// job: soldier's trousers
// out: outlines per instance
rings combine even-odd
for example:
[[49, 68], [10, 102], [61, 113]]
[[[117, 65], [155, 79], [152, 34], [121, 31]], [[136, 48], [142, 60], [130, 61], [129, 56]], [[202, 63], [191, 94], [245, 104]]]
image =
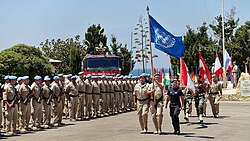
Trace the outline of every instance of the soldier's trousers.
[[20, 128], [28, 128], [29, 122], [30, 122], [31, 112], [31, 105], [29, 101], [27, 104], [27, 105], [22, 102], [20, 103], [21, 111], [21, 124]]
[[42, 104], [37, 102], [38, 101], [33, 99], [32, 102], [33, 109], [32, 116], [32, 123], [33, 127], [35, 127], [37, 122], [38, 126], [40, 126], [42, 122], [43, 118], [42, 108]]
[[124, 106], [125, 111], [126, 110], [128, 106], [128, 92], [126, 91], [125, 90], [123, 94], [124, 96], [123, 95], [124, 101], [123, 99]]
[[145, 100], [143, 101], [137, 101], [137, 115], [139, 118], [139, 122], [142, 130], [147, 129], [148, 125], [148, 118], [149, 104], [149, 100]]
[[114, 93], [110, 93], [110, 107], [109, 105], [110, 109], [110, 112], [114, 112], [114, 108], [115, 104], [114, 106], [115, 101], [114, 97]]
[[77, 117], [79, 118], [83, 118], [84, 116], [84, 112], [85, 98], [85, 94], [83, 93], [79, 93], [78, 103], [77, 112]]
[[124, 92], [120, 92], [119, 95], [118, 104], [120, 105], [118, 106], [120, 111], [122, 109], [125, 108], [123, 106], [124, 102], [123, 104], [124, 100]]
[[192, 96], [191, 98], [189, 97], [190, 98], [185, 98], [184, 101], [184, 105], [185, 111], [184, 109], [185, 115], [187, 114], [191, 114], [192, 110]]
[[106, 106], [105, 106], [107, 114], [110, 110], [110, 97], [111, 93], [107, 92], [106, 93]]
[[53, 123], [55, 124], [56, 123], [61, 124], [62, 122], [63, 111], [62, 108], [62, 102], [60, 101], [59, 103], [55, 98], [53, 103], [53, 107], [54, 117], [55, 115]]
[[198, 117], [200, 115], [198, 114], [203, 114], [204, 100], [204, 95], [198, 95], [200, 96], [195, 96], [195, 105]]
[[18, 113], [17, 108], [18, 110], [17, 104], [15, 104], [15, 107], [9, 108], [6, 107], [7, 111], [6, 109], [6, 116], [7, 120], [6, 127], [7, 131], [6, 129], [7, 132], [12, 132], [10, 131], [15, 132], [16, 132], [17, 119]]
[[115, 110], [113, 111], [118, 112], [119, 110], [119, 100], [120, 92], [116, 92], [114, 93], [115, 105]]
[[204, 99], [203, 110], [203, 114], [207, 115], [206, 114], [207, 104], [208, 98], [209, 100], [209, 95], [207, 94], [205, 94]]
[[170, 115], [172, 120], [172, 124], [175, 132], [178, 131], [180, 131], [179, 117], [180, 111], [180, 107], [178, 106], [170, 106]]
[[[3, 112], [2, 105], [2, 100], [0, 100], [0, 127], [2, 124], [2, 117], [3, 119], [2, 114], [2, 110]], [[0, 129], [1, 131], [1, 126]]]
[[100, 103], [101, 109], [100, 108], [100, 113], [104, 113], [107, 112], [106, 106], [107, 104], [107, 97], [106, 93], [101, 93], [100, 98], [101, 99]]
[[93, 103], [93, 115], [96, 116], [97, 116], [98, 112], [101, 112], [99, 110], [100, 102], [99, 104], [100, 100], [100, 95], [98, 94], [94, 94], [92, 95]]
[[162, 123], [163, 117], [163, 102], [158, 102], [156, 106], [155, 105], [153, 100], [151, 100], [150, 103], [150, 108], [152, 119], [153, 122], [156, 130], [159, 131], [161, 130]]
[[132, 109], [134, 104], [133, 103], [133, 96], [132, 92], [128, 92], [128, 104], [130, 109]]
[[85, 112], [85, 116], [86, 116], [90, 117], [92, 114], [92, 109], [91, 111], [92, 105], [92, 94], [85, 94], [85, 98], [86, 102], [85, 104], [86, 110], [84, 110]]
[[77, 96], [75, 97], [70, 97], [69, 106], [69, 116], [71, 120], [74, 119], [76, 119], [76, 115], [78, 103], [78, 97]]
[[60, 100], [62, 104], [61, 103], [62, 106], [62, 110], [64, 111], [62, 111], [64, 114], [65, 102], [65, 94], [61, 94], [61, 100]]
[[51, 104], [48, 105], [47, 102], [47, 100], [43, 100], [42, 102], [44, 111], [44, 116], [43, 120], [44, 120], [43, 124], [45, 125], [49, 125], [51, 122]]
[[209, 98], [208, 96], [210, 103], [213, 115], [218, 115], [219, 113], [219, 101], [220, 97], [219, 94], [209, 94]]

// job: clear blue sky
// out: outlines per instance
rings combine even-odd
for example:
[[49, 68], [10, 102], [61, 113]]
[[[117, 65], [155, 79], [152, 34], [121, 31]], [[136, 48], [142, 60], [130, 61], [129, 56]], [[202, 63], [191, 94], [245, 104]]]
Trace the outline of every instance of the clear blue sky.
[[[149, 5], [151, 14], [158, 22], [175, 35], [184, 35], [186, 31], [186, 24], [196, 29], [204, 21], [211, 23], [214, 17], [221, 14], [221, 0], [0, 0], [0, 51], [15, 44], [20, 43], [37, 46], [46, 39], [65, 39], [79, 34], [82, 39], [88, 27], [92, 24], [96, 24], [100, 23], [105, 30], [105, 33], [108, 37], [108, 41], [112, 33], [117, 37], [119, 42], [128, 44], [130, 48], [130, 34], [134, 29], [140, 15], [146, 16], [146, 6]], [[236, 17], [240, 17], [240, 24], [243, 24], [245, 21], [250, 20], [250, 0], [225, 0], [225, 11], [229, 11], [232, 6], [236, 6], [237, 12]], [[162, 53], [154, 50], [154, 53], [159, 54], [159, 58], [155, 59], [155, 63], [156, 67], [162, 67], [167, 65], [165, 61], [166, 56]], [[136, 67], [140, 66], [138, 63]]]

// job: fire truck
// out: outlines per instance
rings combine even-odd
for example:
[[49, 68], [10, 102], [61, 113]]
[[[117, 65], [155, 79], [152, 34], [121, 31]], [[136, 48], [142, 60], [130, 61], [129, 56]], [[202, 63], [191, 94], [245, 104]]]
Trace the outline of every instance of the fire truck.
[[93, 55], [93, 53], [87, 54], [83, 60], [83, 67], [82, 71], [86, 74], [85, 75], [89, 74], [99, 76], [101, 75], [114, 76], [118, 74], [121, 74], [122, 66], [122, 62], [120, 57], [114, 54], [112, 55], [105, 55], [105, 51], [106, 47], [103, 47], [103, 45], [100, 41], [99, 47], [96, 47], [96, 51], [97, 51], [99, 55]]

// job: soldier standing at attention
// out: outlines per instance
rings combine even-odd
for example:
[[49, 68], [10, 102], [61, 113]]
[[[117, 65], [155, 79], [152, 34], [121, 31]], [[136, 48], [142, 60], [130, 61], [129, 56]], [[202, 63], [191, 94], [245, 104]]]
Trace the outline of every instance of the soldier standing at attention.
[[78, 95], [79, 87], [77, 83], [76, 82], [77, 77], [76, 76], [72, 76], [71, 78], [71, 82], [66, 85], [66, 93], [69, 95], [67, 95], [69, 102], [69, 113], [70, 121], [76, 121], [76, 115], [78, 103]]
[[18, 112], [17, 102], [18, 92], [15, 88], [16, 81], [17, 77], [15, 76], [9, 76], [10, 83], [9, 84], [5, 86], [3, 94], [3, 100], [5, 104], [6, 108], [7, 115], [6, 132], [11, 135], [16, 135], [16, 128]]
[[92, 76], [93, 81], [92, 82], [93, 89], [92, 93], [93, 105], [93, 118], [97, 118], [95, 117], [99, 116], [100, 112], [99, 110], [100, 100], [100, 87], [97, 82], [98, 81], [98, 77], [96, 76]]
[[135, 103], [134, 107], [138, 106], [137, 107], [137, 116], [139, 117], [139, 121], [141, 128], [141, 133], [147, 133], [148, 129], [148, 115], [149, 105], [151, 93], [152, 92], [148, 91], [149, 89], [149, 85], [150, 84], [146, 83], [146, 74], [144, 73], [140, 75], [140, 81], [137, 85], [136, 83], [133, 94], [134, 98], [134, 103]]
[[85, 83], [86, 87], [86, 93], [85, 91], [86, 97], [85, 95], [86, 105], [86, 110], [83, 110], [87, 113], [85, 113], [86, 119], [87, 120], [92, 117], [92, 108], [91, 110], [92, 106], [92, 95], [93, 87], [91, 81], [91, 74], [88, 74], [86, 77]]
[[101, 99], [100, 104], [100, 108], [101, 106], [100, 112], [102, 118], [106, 112], [105, 109], [106, 111], [105, 107], [107, 103], [106, 102], [106, 87], [104, 83], [104, 81], [103, 81], [105, 76], [104, 75], [99, 77], [97, 82], [100, 88], [100, 101]]
[[76, 83], [77, 83], [79, 87], [79, 92], [78, 90], [79, 96], [78, 101], [77, 114], [77, 118], [79, 118], [79, 120], [83, 120], [84, 116], [84, 110], [85, 100], [85, 96], [86, 86], [84, 80], [84, 74], [83, 72], [79, 72], [78, 74], [79, 76], [76, 81]]
[[39, 129], [42, 122], [43, 118], [42, 120], [43, 115], [42, 110], [42, 106], [41, 101], [38, 100], [40, 96], [41, 90], [41, 78], [43, 77], [37, 76], [34, 77], [35, 82], [33, 82], [32, 86], [31, 84], [31, 89], [33, 97], [32, 98], [32, 104], [34, 111], [33, 109], [32, 116], [32, 128], [33, 130], [37, 130], [38, 127]]
[[213, 114], [214, 117], [217, 118], [219, 113], [219, 101], [222, 96], [222, 85], [219, 83], [218, 82], [216, 78], [216, 76], [214, 73], [212, 76], [213, 80], [209, 90], [209, 99], [211, 107]]
[[[18, 92], [20, 91], [21, 84], [23, 83], [23, 77], [18, 77], [17, 82], [18, 83], [15, 87]], [[18, 107], [18, 111], [17, 124], [18, 129], [20, 126], [20, 119], [21, 115], [20, 110], [20, 105], [21, 104], [17, 103]], [[20, 99], [20, 96], [19, 97]], [[1, 125], [1, 124], [0, 123], [0, 125]]]
[[116, 76], [114, 78], [113, 76], [113, 81], [112, 81], [114, 88], [114, 99], [115, 103], [114, 101], [114, 108], [115, 106], [114, 110], [115, 114], [117, 114], [119, 110], [119, 102], [120, 88], [117, 82], [118, 80]]
[[174, 129], [174, 134], [180, 134], [180, 129], [179, 118], [180, 110], [183, 109], [184, 109], [184, 96], [182, 91], [178, 86], [177, 81], [179, 80], [173, 79], [172, 84], [172, 88], [169, 89], [167, 93], [166, 105], [165, 108], [167, 108], [168, 103], [170, 100], [170, 106], [169, 104], [170, 110], [170, 115], [172, 120], [172, 124]]
[[59, 80], [60, 94], [60, 100], [62, 104], [60, 105], [62, 105], [62, 109], [60, 110], [62, 110], [62, 114], [65, 115], [64, 111], [65, 103], [65, 85], [66, 87], [65, 82], [65, 77], [64, 79], [63, 74], [58, 74]]
[[110, 85], [108, 82], [108, 77], [110, 76], [105, 76], [104, 81], [104, 85], [106, 88], [106, 103], [104, 108], [105, 110], [105, 116], [108, 116], [110, 112], [110, 92], [111, 94], [110, 90], [111, 92], [110, 88], [111, 90]]
[[59, 77], [57, 76], [55, 76], [53, 77], [54, 81], [51, 85], [50, 90], [51, 88], [51, 94], [52, 92], [54, 96], [53, 101], [53, 107], [54, 117], [55, 115], [53, 123], [54, 125], [57, 124], [58, 124], [59, 127], [62, 126], [62, 119], [63, 113], [62, 109], [61, 94], [60, 96], [61, 90], [59, 84]]
[[47, 75], [45, 78], [44, 76], [44, 82], [45, 82], [43, 86], [42, 87], [42, 99], [43, 97], [42, 103], [44, 112], [44, 116], [43, 120], [44, 120], [43, 124], [44, 128], [49, 128], [51, 121], [51, 102], [49, 101], [51, 96], [52, 96], [52, 93], [50, 89], [50, 79]]
[[[5, 110], [5, 102], [1, 103], [0, 104], [2, 104], [2, 106], [3, 106], [1, 110], [2, 110], [3, 122], [3, 130], [6, 130], [6, 122], [7, 120]], [[9, 84], [9, 76], [5, 76], [4, 78], [5, 82], [1, 87], [2, 91], [3, 90], [5, 89], [3, 88]], [[0, 125], [2, 125], [2, 120], [1, 118], [0, 121], [1, 124]]]
[[118, 105], [119, 109], [118, 107], [119, 111], [117, 112], [122, 113], [123, 112], [124, 104], [123, 106], [124, 102], [123, 104], [124, 100], [124, 86], [122, 80], [123, 80], [123, 76], [119, 76], [118, 79], [118, 81], [117, 82], [120, 89], [119, 97], [118, 101]]
[[128, 100], [129, 96], [128, 98], [129, 94], [129, 84], [127, 83], [128, 79], [128, 76], [124, 76], [123, 79], [122, 84], [123, 82], [124, 96], [124, 101], [123, 99], [124, 103], [124, 112], [129, 111], [128, 106]]
[[28, 86], [29, 82], [29, 78], [28, 76], [24, 76], [23, 79], [24, 79], [22, 84], [20, 88], [20, 99], [21, 121], [20, 131], [23, 132], [27, 132], [25, 131], [29, 130], [29, 124], [31, 116], [31, 103], [30, 105], [31, 90], [29, 84]]
[[233, 68], [232, 72], [234, 77], [234, 88], [236, 88], [238, 83], [238, 66], [236, 65], [236, 61], [234, 61], [233, 64]]
[[114, 99], [115, 101], [114, 96], [115, 91], [114, 90], [114, 86], [112, 82], [113, 82], [113, 78], [114, 77], [110, 76], [108, 78], [108, 83], [110, 87], [110, 104], [109, 108], [110, 110], [110, 114], [114, 114]]

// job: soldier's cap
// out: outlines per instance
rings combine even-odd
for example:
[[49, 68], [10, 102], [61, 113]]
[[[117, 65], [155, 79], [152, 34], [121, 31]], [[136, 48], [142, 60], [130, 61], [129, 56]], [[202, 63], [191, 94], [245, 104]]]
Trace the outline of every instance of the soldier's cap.
[[9, 76], [9, 80], [16, 80], [18, 78], [15, 76]]
[[87, 78], [91, 78], [91, 76], [93, 75], [89, 74], [85, 77]]
[[78, 75], [83, 75], [84, 73], [83, 72], [79, 72]]
[[134, 75], [130, 74], [128, 76], [132, 77]]
[[117, 74], [116, 77], [119, 77], [120, 75], [121, 74]]
[[146, 77], [148, 75], [146, 73], [142, 73], [139, 77], [141, 78], [142, 77]]
[[97, 76], [91, 76], [92, 79], [97, 79], [99, 77]]
[[58, 77], [63, 77], [63, 74], [58, 74]]
[[105, 76], [106, 79], [109, 79], [110, 76]]
[[150, 74], [146, 74], [147, 77], [150, 77]]
[[63, 75], [64, 78], [67, 78], [69, 76], [67, 75]]
[[9, 78], [8, 74], [7, 76], [4, 77], [4, 80], [10, 79]]
[[114, 75], [113, 79], [117, 79], [116, 75], [115, 77]]
[[132, 76], [129, 75], [128, 78], [130, 79]]
[[25, 80], [29, 79], [29, 76], [24, 76], [22, 77], [24, 81]]
[[154, 74], [154, 77], [160, 77], [160, 75], [161, 74], [158, 73]]
[[128, 76], [124, 76], [123, 79], [128, 79]]
[[73, 75], [72, 74], [68, 74], [67, 77], [72, 77]]
[[72, 76], [71, 79], [77, 79], [77, 76]]
[[40, 76], [36, 76], [35, 75], [34, 80], [41, 80], [43, 78]]
[[212, 77], [216, 77], [216, 75], [214, 74], [212, 74]]
[[59, 78], [59, 76], [54, 76], [53, 78], [54, 80], [58, 80]]
[[177, 79], [173, 79], [171, 83], [178, 82], [178, 80]]
[[45, 76], [44, 79], [46, 81], [50, 81], [51, 80], [49, 76]]
[[19, 77], [18, 76], [17, 81], [23, 80], [23, 77]]
[[122, 75], [117, 78], [119, 79], [123, 79], [123, 76]]

